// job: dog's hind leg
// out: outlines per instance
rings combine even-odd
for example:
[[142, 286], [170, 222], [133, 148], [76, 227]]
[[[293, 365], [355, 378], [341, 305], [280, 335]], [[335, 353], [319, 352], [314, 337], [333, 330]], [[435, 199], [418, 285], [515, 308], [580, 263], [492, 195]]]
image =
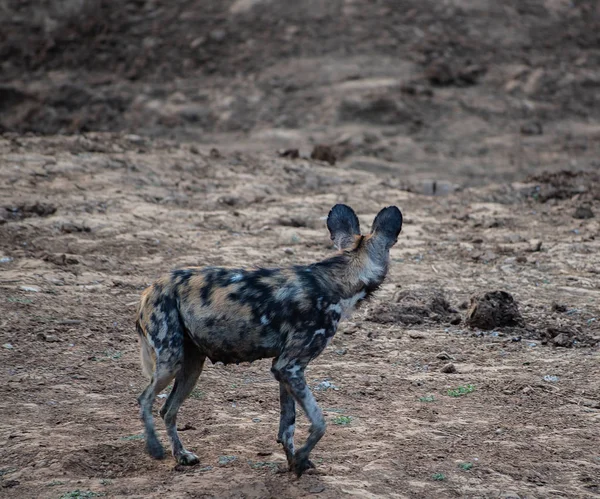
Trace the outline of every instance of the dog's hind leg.
[[140, 417], [144, 423], [147, 452], [155, 459], [162, 459], [164, 455], [164, 450], [157, 436], [152, 415], [152, 408], [155, 397], [166, 388], [182, 369], [184, 358], [184, 345], [185, 333], [180, 321], [174, 301], [171, 297], [163, 297], [157, 312], [145, 315], [144, 319], [138, 320], [137, 327], [142, 344], [141, 356], [143, 371], [151, 376], [151, 381], [138, 398], [138, 402], [140, 406]]
[[152, 414], [152, 408], [155, 397], [175, 378], [178, 366], [174, 366], [170, 362], [162, 360], [159, 356], [150, 382], [138, 398], [138, 402], [140, 406], [140, 415], [145, 427], [145, 431], [146, 449], [151, 456], [156, 459], [162, 459], [164, 456], [164, 450], [156, 434]]
[[177, 373], [172, 391], [160, 411], [160, 414], [165, 423], [168, 435], [170, 439], [173, 455], [178, 462], [183, 465], [193, 465], [199, 463], [199, 458], [194, 454], [184, 448], [178, 435], [176, 426], [177, 414], [181, 405], [193, 390], [202, 371], [205, 358], [192, 341], [186, 338], [184, 341], [184, 355], [182, 367]]

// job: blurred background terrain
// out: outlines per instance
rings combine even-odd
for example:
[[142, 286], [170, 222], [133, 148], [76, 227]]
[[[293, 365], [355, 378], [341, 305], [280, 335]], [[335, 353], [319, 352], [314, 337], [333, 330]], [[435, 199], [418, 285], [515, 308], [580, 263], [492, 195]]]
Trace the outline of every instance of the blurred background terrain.
[[600, 7], [594, 0], [414, 1], [305, 0], [294, 3], [271, 0], [176, 0], [171, 2], [146, 0], [45, 0], [32, 2], [5, 0], [0, 8], [0, 130], [22, 133], [65, 134], [95, 131], [132, 133], [183, 140], [232, 143], [250, 148], [283, 147], [308, 148], [319, 142], [335, 145], [348, 167], [383, 172], [415, 173], [478, 185], [490, 180], [514, 180], [539, 167], [597, 167], [600, 105]]

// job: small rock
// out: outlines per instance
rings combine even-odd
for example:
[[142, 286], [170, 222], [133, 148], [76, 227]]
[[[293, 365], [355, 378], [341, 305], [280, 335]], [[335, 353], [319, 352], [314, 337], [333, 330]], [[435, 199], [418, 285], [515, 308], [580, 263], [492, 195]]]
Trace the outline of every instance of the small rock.
[[563, 313], [567, 312], [568, 308], [568, 306], [564, 304], [555, 302], [552, 305], [552, 311]]
[[0, 257], [0, 263], [8, 263], [12, 261], [13, 259], [10, 257]]
[[185, 423], [183, 427], [178, 427], [177, 430], [182, 432], [185, 431], [192, 430], [196, 430], [196, 428], [188, 423]]
[[299, 150], [297, 149], [288, 149], [280, 151], [278, 153], [280, 157], [284, 157], [292, 159], [295, 159], [299, 158]]
[[187, 101], [186, 95], [179, 91], [177, 91], [168, 96], [168, 102], [175, 104], [185, 104]]
[[51, 334], [47, 334], [43, 332], [41, 332], [37, 334], [38, 341], [39, 340], [49, 342], [49, 343], [54, 342], [60, 342], [60, 339], [56, 336]]
[[545, 375], [543, 378], [544, 381], [551, 382], [557, 382], [559, 381], [559, 377], [554, 375]]
[[316, 145], [311, 153], [311, 159], [327, 162], [331, 165], [335, 164], [337, 159], [335, 154], [331, 146], [320, 144]]
[[21, 483], [17, 480], [7, 480], [2, 482], [2, 487], [5, 488], [11, 488], [19, 485]]
[[222, 29], [214, 29], [216, 30], [212, 30], [209, 34], [209, 38], [213, 41], [218, 43], [224, 41], [227, 35], [226, 31]]
[[80, 263], [77, 257], [71, 255], [61, 254], [47, 254], [43, 256], [43, 260], [54, 264], [60, 266], [74, 265]]
[[256, 423], [261, 422], [261, 419], [259, 418], [253, 418], [252, 421]]
[[211, 148], [210, 153], [209, 153], [211, 158], [216, 159], [221, 158], [222, 156], [218, 148]]
[[14, 349], [14, 346], [10, 343], [5, 343], [4, 345], [3, 343], [3, 348], [8, 349]]
[[408, 95], [424, 96], [429, 97], [433, 96], [434, 94], [433, 90], [423, 85], [412, 84], [408, 83], [410, 84], [405, 84], [400, 87], [400, 91]]
[[499, 429], [496, 429], [495, 433], [499, 435], [505, 432], [504, 431], [502, 428], [497, 428]]
[[580, 405], [596, 409], [600, 409], [600, 401], [596, 400], [588, 399], [581, 399], [580, 401]]
[[426, 337], [421, 333], [415, 332], [412, 332], [408, 334], [411, 339], [423, 339]]
[[69, 222], [64, 222], [60, 227], [61, 231], [68, 234], [72, 233], [83, 232], [91, 232], [91, 228], [79, 223]]
[[448, 85], [454, 82], [455, 78], [454, 73], [451, 67], [446, 63], [442, 61], [437, 61], [429, 65], [426, 69], [426, 76], [429, 81], [433, 84], [438, 85]]
[[230, 463], [236, 460], [236, 457], [234, 456], [220, 456], [218, 459], [218, 464], [221, 465], [225, 465]]
[[458, 184], [454, 184], [450, 182], [445, 181], [431, 180], [424, 180], [409, 190], [421, 193], [425, 195], [438, 196], [445, 196], [453, 192], [457, 191], [460, 187]]
[[532, 122], [526, 123], [521, 126], [520, 130], [523, 135], [541, 135], [543, 134], [543, 130], [542, 125], [538, 122], [533, 121], [535, 122]]
[[453, 325], [457, 325], [461, 323], [462, 319], [460, 316], [461, 315], [454, 315], [450, 320], [450, 324]]
[[527, 262], [527, 258], [525, 256], [521, 255], [516, 257], [516, 262], [522, 264]]
[[130, 142], [131, 142], [138, 145], [145, 145], [146, 143], [146, 139], [138, 135], [133, 134], [129, 134], [124, 136], [124, 138]]
[[285, 248], [284, 251], [285, 254], [292, 255], [294, 254], [294, 251], [290, 248]]
[[437, 360], [438, 359], [443, 360], [451, 360], [452, 358], [447, 352], [443, 351], [436, 355]]
[[531, 246], [529, 250], [531, 252], [537, 252], [541, 251], [543, 243], [542, 241], [532, 241]]
[[235, 0], [229, 8], [230, 14], [240, 14], [245, 13], [253, 9], [257, 5], [262, 3], [266, 3], [271, 0]]
[[223, 204], [230, 206], [234, 206], [239, 205], [243, 203], [243, 199], [242, 198], [238, 196], [228, 195], [229, 196], [224, 196], [219, 199], [219, 201]]
[[350, 325], [348, 325], [346, 329], [343, 330], [343, 334], [350, 335], [351, 335], [355, 334], [358, 330], [357, 326], [354, 324]]
[[317, 484], [309, 489], [309, 493], [317, 494], [322, 492], [325, 490], [325, 486], [321, 484]]
[[545, 72], [543, 68], [538, 68], [530, 72], [523, 86], [523, 91], [528, 95], [538, 94], [544, 83]]
[[527, 394], [531, 392], [532, 392], [532, 388], [529, 386], [527, 386], [523, 388], [522, 392], [523, 394]]
[[22, 290], [28, 292], [36, 292], [36, 293], [41, 291], [41, 288], [31, 285], [23, 285], [19, 287]]
[[425, 75], [431, 84], [439, 86], [457, 85], [458, 86], [467, 86], [476, 84], [481, 76], [486, 73], [486, 68], [482, 66], [474, 64], [459, 68], [455, 61], [448, 61], [440, 59], [432, 62], [425, 70]]
[[492, 262], [498, 259], [498, 255], [492, 251], [491, 250], [486, 252], [481, 256], [481, 258], [480, 259], [485, 262]]
[[570, 336], [564, 333], [560, 333], [551, 340], [554, 345], [558, 347], [560, 347], [569, 348], [573, 346], [573, 339], [569, 337]]
[[326, 391], [330, 389], [332, 389], [336, 391], [340, 389], [335, 385], [329, 381], [325, 380], [317, 384], [314, 389], [316, 391]]
[[187, 105], [178, 111], [178, 115], [184, 120], [190, 123], [203, 123], [210, 119], [210, 111], [203, 105]]
[[206, 42], [206, 38], [202, 36], [196, 38], [190, 43], [190, 47], [193, 49], [195, 49]]
[[35, 214], [41, 217], [45, 217], [53, 214], [58, 210], [55, 206], [50, 204], [37, 202], [33, 204], [27, 204], [19, 206], [18, 209], [22, 212], [27, 215]]
[[445, 365], [444, 365], [441, 370], [442, 373], [456, 373], [456, 368], [453, 363], [449, 363]]
[[573, 214], [573, 218], [578, 219], [590, 219], [594, 217], [594, 214], [589, 205], [579, 205]]
[[[372, 97], [365, 96], [361, 97], [348, 97], [343, 99], [338, 109], [338, 115], [340, 120], [346, 122], [356, 122], [367, 123], [371, 125], [397, 125], [403, 123], [409, 123], [414, 121], [414, 117], [403, 102], [399, 99], [386, 96]], [[349, 142], [354, 142], [354, 146], [358, 146], [359, 142], [350, 140]], [[358, 141], [362, 140], [357, 138]]]

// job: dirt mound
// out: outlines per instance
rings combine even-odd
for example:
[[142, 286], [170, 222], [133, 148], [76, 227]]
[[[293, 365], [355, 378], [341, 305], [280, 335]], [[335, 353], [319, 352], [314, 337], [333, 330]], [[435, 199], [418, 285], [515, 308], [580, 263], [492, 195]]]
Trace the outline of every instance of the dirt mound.
[[485, 330], [490, 330], [505, 327], [515, 327], [523, 324], [523, 320], [519, 311], [517, 303], [511, 294], [504, 291], [491, 291], [472, 296], [471, 301], [466, 317], [466, 324], [470, 327]]
[[19, 220], [36, 215], [40, 217], [45, 217], [56, 213], [57, 209], [54, 205], [48, 203], [36, 202], [34, 203], [25, 203], [13, 206], [0, 207], [0, 223], [6, 222], [8, 220]]
[[457, 311], [451, 306], [442, 290], [422, 288], [413, 290], [401, 290], [395, 294], [391, 303], [383, 302], [375, 307], [368, 316], [368, 320], [375, 323], [386, 324], [400, 323], [407, 325], [414, 325], [426, 323], [441, 323], [458, 324], [461, 320]]
[[577, 195], [580, 199], [595, 200], [600, 199], [600, 174], [595, 171], [581, 171], [564, 170], [556, 172], [546, 172], [530, 176], [526, 182], [539, 184], [535, 188], [532, 193], [533, 198], [541, 202], [546, 202], [552, 199], [563, 200], [570, 199]]
[[94, 447], [82, 449], [74, 455], [71, 453], [63, 462], [63, 467], [67, 472], [88, 477], [105, 478], [136, 476], [139, 472], [147, 466], [140, 459], [140, 455], [144, 452], [143, 447], [143, 440], [140, 440], [134, 444], [123, 445], [119, 446], [115, 445], [103, 444]]

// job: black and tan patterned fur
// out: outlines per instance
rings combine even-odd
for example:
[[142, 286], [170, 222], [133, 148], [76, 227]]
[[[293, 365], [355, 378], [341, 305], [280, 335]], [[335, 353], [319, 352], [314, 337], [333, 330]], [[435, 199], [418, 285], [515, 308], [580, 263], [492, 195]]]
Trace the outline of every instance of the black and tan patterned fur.
[[[308, 455], [325, 432], [325, 420], [305, 380], [304, 371], [309, 362], [320, 354], [335, 334], [339, 322], [381, 286], [388, 270], [389, 250], [396, 242], [402, 226], [402, 214], [396, 207], [386, 207], [375, 218], [370, 235], [361, 235], [358, 218], [352, 209], [345, 205], [335, 205], [329, 213], [327, 226], [339, 253], [331, 258], [309, 265], [270, 269], [188, 268], [174, 271], [158, 280], [143, 292], [136, 323], [141, 343], [142, 367], [152, 381], [138, 398], [145, 427], [147, 449], [154, 458], [163, 458], [164, 452], [155, 432], [151, 413], [154, 399], [174, 379], [173, 388], [160, 412], [166, 426], [174, 457], [181, 464], [196, 464], [199, 458], [183, 447], [176, 430], [177, 412], [196, 384], [206, 358], [213, 362], [236, 363], [273, 357], [271, 371], [280, 385], [280, 419], [278, 442], [282, 443], [291, 470], [299, 476], [312, 465]], [[300, 404], [311, 423], [309, 437], [302, 447], [294, 449], [296, 403]]]

